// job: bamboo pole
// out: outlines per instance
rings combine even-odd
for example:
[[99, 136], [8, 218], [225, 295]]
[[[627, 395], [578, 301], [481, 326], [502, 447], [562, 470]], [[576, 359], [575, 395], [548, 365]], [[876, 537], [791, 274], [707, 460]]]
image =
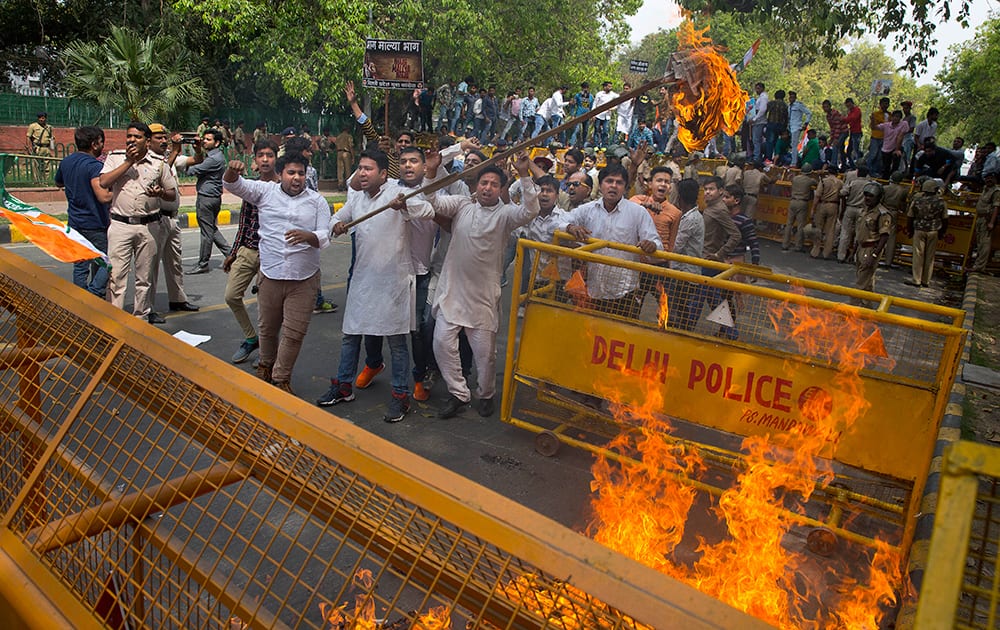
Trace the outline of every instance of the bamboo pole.
[[[671, 73], [660, 78], [649, 81], [632, 90], [621, 95], [597, 108], [544, 132], [533, 138], [527, 139], [501, 152], [495, 154], [489, 159], [461, 172], [452, 173], [421, 188], [413, 190], [402, 197], [405, 201], [417, 195], [435, 192], [462, 178], [473, 175], [487, 167], [538, 144], [543, 141], [586, 121], [622, 103], [660, 86], [676, 81]], [[391, 205], [387, 204], [346, 224], [346, 228], [351, 228], [389, 209]]]

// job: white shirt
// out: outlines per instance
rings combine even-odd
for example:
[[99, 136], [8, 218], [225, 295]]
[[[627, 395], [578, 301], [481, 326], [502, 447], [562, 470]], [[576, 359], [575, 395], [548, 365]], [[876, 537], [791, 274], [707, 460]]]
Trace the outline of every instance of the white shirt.
[[924, 119], [916, 125], [913, 133], [921, 145], [922, 145], [927, 138], [932, 136], [936, 136], [938, 123], [936, 122], [931, 123], [928, 119]]
[[[586, 203], [568, 212], [561, 217], [559, 228], [564, 231], [569, 224], [582, 226], [589, 230], [592, 238], [635, 246], [642, 240], [649, 240], [662, 250], [663, 245], [649, 212], [639, 204], [623, 198], [612, 211], [605, 210], [603, 198]], [[586, 280], [589, 296], [594, 299], [617, 299], [638, 288], [639, 275], [637, 271], [596, 263], [588, 263]], [[594, 253], [625, 260], [639, 261], [639, 255], [610, 248], [602, 248]]]
[[766, 123], [766, 112], [769, 99], [767, 92], [763, 91], [756, 97], [755, 107], [752, 120], [752, 124], [761, 124]]
[[[433, 209], [425, 200], [415, 197], [407, 200], [407, 209], [403, 211], [389, 209], [355, 226], [356, 257], [350, 289], [347, 296], [342, 329], [345, 334], [365, 334], [379, 336], [405, 334], [415, 328], [415, 277], [411, 256], [409, 220], [433, 217]], [[390, 202], [400, 194], [409, 190], [392, 181], [385, 183], [375, 196], [370, 196], [367, 192], [349, 197], [347, 203], [334, 215], [335, 222], [348, 222], [366, 215]]]
[[434, 315], [442, 314], [449, 323], [466, 327], [497, 332], [499, 321], [500, 280], [505, 247], [510, 235], [515, 229], [528, 223], [538, 214], [537, 187], [530, 178], [522, 178], [524, 205], [505, 204], [501, 201], [491, 207], [486, 207], [464, 196], [435, 196], [430, 199], [436, 213], [452, 218], [452, 236], [435, 294]]
[[561, 117], [565, 115], [564, 109], [567, 103], [564, 99], [562, 91], [556, 90], [553, 94], [551, 98], [554, 104], [555, 109], [552, 113]]
[[551, 117], [554, 112], [555, 108], [555, 104], [552, 98], [548, 98], [541, 105], [536, 112], [536, 115], [541, 116], [544, 120], [548, 121]]
[[[553, 240], [553, 234], [561, 224], [566, 211], [556, 205], [547, 216], [539, 215], [521, 229], [518, 237], [551, 244]], [[557, 262], [561, 277], [565, 279], [569, 278], [572, 272], [569, 259], [565, 257], [560, 257]], [[538, 271], [538, 279], [542, 279], [551, 258], [548, 253], [540, 253]], [[524, 264], [528, 264], [530, 260], [526, 259]], [[527, 289], [522, 286], [522, 290]]]
[[[606, 92], [602, 90], [595, 94], [592, 109], [596, 109], [613, 100], [620, 95], [612, 91]], [[612, 114], [610, 109], [600, 113], [595, 116], [596, 119], [604, 120], [608, 120]]]
[[[268, 278], [274, 280], [303, 280], [311, 277], [320, 270], [320, 249], [329, 246], [330, 220], [330, 206], [318, 192], [307, 189], [295, 196], [290, 196], [285, 193], [278, 182], [251, 181], [240, 177], [234, 182], [223, 182], [225, 189], [258, 207], [260, 247], [260, 271]], [[318, 237], [319, 247], [314, 247], [306, 243], [290, 244], [286, 242], [285, 233], [294, 229], [300, 229], [312, 232]]]

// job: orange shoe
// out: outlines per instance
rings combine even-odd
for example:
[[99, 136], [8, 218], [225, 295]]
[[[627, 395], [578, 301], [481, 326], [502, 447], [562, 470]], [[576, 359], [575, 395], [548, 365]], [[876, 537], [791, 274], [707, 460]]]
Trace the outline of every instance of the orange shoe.
[[427, 401], [430, 396], [430, 392], [428, 388], [425, 388], [423, 382], [416, 382], [414, 388], [413, 392], [413, 396], [414, 400], [421, 401]]
[[355, 387], [362, 389], [369, 387], [375, 377], [384, 370], [385, 366], [383, 362], [379, 367], [374, 369], [369, 367], [366, 365], [355, 381]]

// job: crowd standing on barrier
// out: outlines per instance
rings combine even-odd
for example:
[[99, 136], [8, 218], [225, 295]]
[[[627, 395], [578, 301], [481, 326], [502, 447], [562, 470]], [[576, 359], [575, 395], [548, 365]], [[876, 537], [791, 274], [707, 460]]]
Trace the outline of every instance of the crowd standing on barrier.
[[[212, 247], [224, 252], [225, 298], [245, 338], [231, 360], [240, 364], [258, 352], [257, 376], [289, 392], [292, 371], [312, 315], [334, 310], [321, 294], [319, 252], [333, 237], [350, 233], [352, 247], [340, 364], [327, 393], [316, 401], [321, 406], [349, 403], [383, 371], [382, 338], [388, 338], [393, 389], [385, 421], [399, 422], [409, 410], [410, 397], [427, 401], [439, 374], [447, 390], [440, 417], [452, 417], [472, 402], [469, 375], [477, 371], [476, 409], [484, 417], [494, 413], [496, 344], [500, 299], [518, 236], [548, 243], [558, 229], [580, 241], [595, 238], [637, 247], [640, 254], [607, 249], [600, 253], [637, 261], [658, 250], [721, 262], [761, 262], [754, 218], [759, 194], [772, 182], [766, 162], [796, 164], [782, 249], [803, 251], [808, 237], [813, 258], [832, 258], [857, 266], [857, 288], [872, 291], [879, 260], [891, 262], [897, 217], [905, 211], [914, 245], [912, 284], [926, 287], [937, 239], [948, 227], [941, 193], [955, 164], [935, 158], [934, 113], [911, 129], [908, 103], [902, 103], [904, 117], [889, 113], [886, 98], [870, 121], [884, 133], [872, 139], [866, 161], [859, 160], [856, 105], [843, 117], [826, 101], [822, 107], [839, 139], [833, 146], [808, 128], [812, 113], [790, 93], [768, 98], [761, 83], [749, 107], [746, 153], [736, 153], [708, 177], [700, 172], [701, 152], [689, 154], [684, 170], [670, 156], [653, 161], [654, 152], [674, 148], [660, 114], [665, 101], [642, 97], [616, 110], [617, 145], [605, 145], [612, 137], [609, 116], [578, 127], [566, 139], [580, 146], [528, 160], [527, 154], [456, 181], [438, 192], [404, 198], [405, 193], [487, 160], [486, 141], [498, 148], [561, 123], [563, 106], [577, 115], [618, 96], [607, 82], [593, 95], [586, 84], [571, 98], [563, 86], [541, 105], [530, 88], [522, 99], [516, 90], [495, 106], [476, 102], [497, 97], [494, 89], [479, 90], [470, 80], [439, 87], [430, 117], [422, 110], [428, 102], [416, 95], [419, 127], [436, 118], [442, 132], [434, 147], [418, 148], [414, 131], [381, 136], [359, 106], [353, 83], [344, 90], [368, 147], [355, 162], [351, 133], [318, 142], [294, 129], [286, 129], [278, 146], [260, 124], [250, 139], [239, 124], [233, 135], [204, 123], [191, 156], [182, 155], [183, 135], [170, 136], [162, 125], [129, 124], [125, 149], [112, 150], [101, 165], [104, 137], [100, 129], [85, 126], [76, 131], [77, 152], [62, 162], [56, 180], [66, 187], [70, 223], [109, 256], [111, 273], [101, 265], [81, 262], [74, 267], [74, 283], [122, 308], [130, 270], [135, 269], [134, 314], [156, 324], [164, 321], [152, 308], [158, 270], [163, 261], [171, 310], [198, 310], [184, 295], [178, 223], [178, 168], [198, 177], [199, 262], [188, 274], [208, 273]], [[556, 299], [636, 318], [647, 295], [663, 291], [671, 296], [670, 326], [691, 331], [699, 322], [706, 304], [711, 308], [729, 296], [708, 287], [692, 291], [628, 269], [590, 263], [572, 269], [559, 262]], [[989, 240], [1000, 206], [994, 153], [988, 153], [970, 181], [984, 185], [976, 211], [977, 255], [971, 269], [981, 271], [990, 257]], [[317, 174], [310, 160], [317, 145], [343, 154], [337, 181], [348, 190], [347, 202], [335, 215], [316, 190]], [[228, 244], [215, 226], [222, 188], [243, 198], [236, 237]], [[249, 144], [253, 164], [222, 160], [219, 146], [226, 142]], [[250, 287], [260, 292], [256, 327], [242, 300]], [[673, 269], [695, 274], [718, 273], [692, 262], [670, 262]], [[910, 200], [906, 168], [920, 177], [917, 194]], [[347, 225], [386, 204], [392, 208], [351, 228]], [[890, 183], [885, 187], [870, 175], [888, 164]], [[736, 326], [720, 326], [719, 337], [739, 338]], [[722, 138], [723, 151], [735, 151], [736, 139]], [[644, 123], [650, 110], [657, 120], [651, 128]], [[907, 154], [908, 134], [913, 136], [914, 154]], [[805, 129], [801, 152], [793, 150]], [[363, 346], [366, 363], [357, 374]]]

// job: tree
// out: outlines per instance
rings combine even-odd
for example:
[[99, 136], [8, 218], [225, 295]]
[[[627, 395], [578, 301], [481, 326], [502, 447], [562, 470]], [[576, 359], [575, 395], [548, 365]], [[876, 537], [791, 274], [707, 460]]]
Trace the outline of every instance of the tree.
[[854, 0], [844, 2], [830, 2], [826, 0], [679, 0], [680, 6], [693, 12], [714, 15], [725, 13], [742, 15], [758, 25], [769, 24], [778, 26], [781, 31], [798, 34], [797, 43], [809, 54], [821, 54], [829, 59], [838, 59], [844, 55], [842, 41], [846, 38], [858, 38], [866, 34], [874, 35], [878, 41], [895, 41], [898, 49], [908, 51], [903, 68], [913, 72], [925, 66], [928, 59], [936, 54], [936, 40], [934, 35], [937, 25], [953, 17], [964, 26], [968, 25], [970, 0]]
[[278, 12], [267, 0], [174, 0], [175, 9], [195, 15], [211, 27], [213, 37], [228, 44], [232, 57], [244, 62], [244, 71], [260, 72], [279, 82], [286, 93], [308, 107], [343, 102], [342, 89], [346, 79], [359, 77], [365, 38], [420, 39], [424, 42], [425, 77], [435, 83], [472, 74], [482, 84], [494, 83], [501, 89], [534, 83], [541, 93], [563, 83], [572, 84], [608, 72], [616, 49], [626, 41], [627, 29], [623, 19], [637, 10], [642, 0], [515, 0], [485, 4], [471, 0], [407, 0], [386, 4], [371, 0], [285, 0]]
[[937, 98], [941, 111], [941, 127], [946, 133], [965, 136], [969, 144], [1000, 140], [1000, 121], [995, 114], [1000, 108], [1000, 93], [997, 88], [1000, 83], [1000, 18], [992, 17], [978, 27], [975, 37], [969, 41], [952, 47], [943, 70], [935, 76], [941, 87]]
[[[812, 126], [823, 132], [829, 131], [820, 106], [823, 99], [830, 99], [835, 107], [842, 110], [844, 100], [849, 96], [864, 109], [874, 108], [876, 98], [870, 95], [870, 87], [874, 79], [893, 79], [891, 98], [895, 104], [908, 99], [915, 103], [914, 111], [921, 111], [931, 102], [934, 88], [917, 86], [913, 79], [894, 70], [894, 64], [881, 44], [857, 42], [835, 63], [828, 59], [809, 55], [789, 44], [789, 39], [781, 33], [779, 24], [766, 25], [762, 28], [740, 16], [720, 14], [709, 19], [702, 16], [694, 18], [698, 28], [710, 27], [708, 33], [714, 44], [723, 48], [723, 53], [730, 62], [736, 64], [761, 33], [766, 33], [756, 55], [748, 67], [738, 75], [741, 86], [750, 93], [755, 82], [764, 82], [772, 96], [775, 90], [796, 91], [798, 97], [813, 113]], [[670, 54], [677, 49], [677, 34], [673, 30], [657, 32], [646, 37], [635, 50], [627, 51], [620, 59], [625, 68], [629, 58], [639, 57], [651, 60], [650, 75], [663, 72]]]
[[190, 53], [165, 36], [144, 37], [128, 29], [113, 26], [109, 37], [103, 42], [75, 42], [69, 45], [63, 54], [67, 70], [64, 82], [70, 96], [94, 101], [103, 108], [118, 108], [128, 113], [133, 119], [149, 123], [155, 120], [163, 121], [171, 125], [182, 120], [188, 111], [208, 105], [208, 94], [201, 79], [189, 73], [192, 62]]

